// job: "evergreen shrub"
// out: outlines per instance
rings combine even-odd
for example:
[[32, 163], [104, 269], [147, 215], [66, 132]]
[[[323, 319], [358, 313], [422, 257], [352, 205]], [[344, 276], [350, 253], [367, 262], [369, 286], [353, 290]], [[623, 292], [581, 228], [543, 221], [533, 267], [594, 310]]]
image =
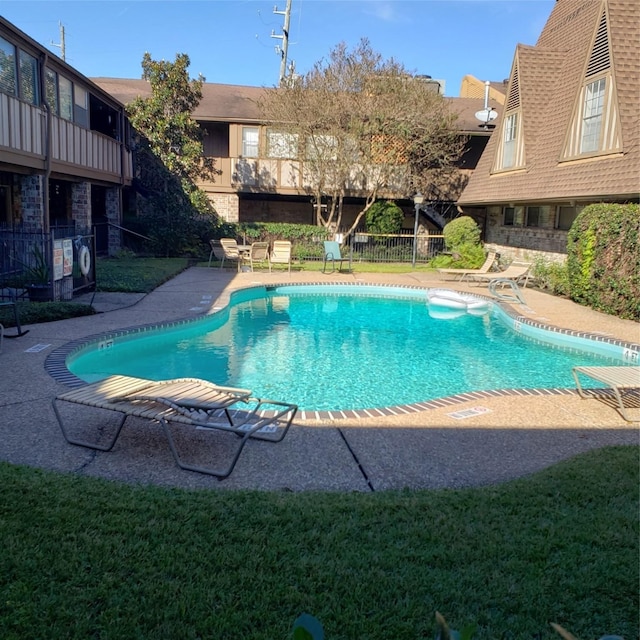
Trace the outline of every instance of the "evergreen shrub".
[[568, 233], [567, 244], [567, 267], [570, 296], [572, 300], [600, 311], [626, 319], [640, 320], [640, 204], [595, 204], [587, 207], [579, 214]]
[[404, 217], [404, 212], [398, 205], [390, 201], [378, 200], [368, 209], [365, 215], [365, 219], [367, 231], [373, 234], [397, 234], [402, 228]]
[[445, 254], [436, 257], [430, 264], [435, 268], [463, 268], [472, 269], [479, 268], [485, 260], [485, 253], [480, 241], [481, 231], [474, 219], [468, 216], [461, 216], [446, 224], [443, 230], [445, 246], [450, 255]]

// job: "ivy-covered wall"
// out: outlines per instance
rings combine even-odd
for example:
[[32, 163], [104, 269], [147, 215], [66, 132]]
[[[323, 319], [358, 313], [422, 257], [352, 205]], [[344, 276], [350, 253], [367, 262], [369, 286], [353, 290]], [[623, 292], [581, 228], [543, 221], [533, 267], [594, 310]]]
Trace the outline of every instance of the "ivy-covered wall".
[[575, 220], [569, 232], [567, 261], [570, 295], [574, 301], [622, 318], [640, 320], [640, 205], [597, 204], [588, 206]]

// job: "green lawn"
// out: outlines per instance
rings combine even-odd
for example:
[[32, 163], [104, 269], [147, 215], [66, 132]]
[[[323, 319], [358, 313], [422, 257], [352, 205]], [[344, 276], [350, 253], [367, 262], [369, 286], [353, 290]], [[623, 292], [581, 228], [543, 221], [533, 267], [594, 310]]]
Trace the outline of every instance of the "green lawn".
[[[96, 265], [97, 291], [146, 293], [150, 292], [188, 267], [189, 263], [187, 259], [179, 258], [151, 258], [124, 257], [120, 258], [98, 258]], [[21, 324], [26, 325], [92, 314], [93, 310], [90, 305], [73, 302], [57, 302], [31, 303], [25, 300], [18, 303]], [[7, 327], [15, 327], [15, 315], [12, 307], [0, 305], [0, 323]]]
[[583, 640], [614, 632], [630, 640], [638, 637], [638, 583], [639, 531], [638, 520], [639, 448], [614, 447], [584, 454], [534, 476], [496, 487], [471, 490], [381, 492], [372, 494], [349, 494], [182, 490], [127, 485], [0, 464], [0, 636], [3, 640], [28, 638], [291, 639], [291, 623], [306, 610], [322, 620], [328, 640], [365, 638], [383, 640], [434, 638], [434, 611], [439, 610], [454, 628], [477, 622], [477, 639], [558, 639], [549, 622], [557, 622]]
[[99, 258], [96, 264], [96, 279], [98, 291], [148, 293], [173, 277], [188, 267], [188, 260], [184, 258], [143, 258], [134, 256], [118, 258]]
[[[118, 258], [98, 258], [96, 265], [97, 290], [109, 292], [135, 292], [146, 293], [150, 292], [188, 267], [189, 263], [187, 259], [179, 258], [162, 258], [128, 257]], [[20, 323], [26, 325], [84, 315], [89, 315], [94, 312], [89, 305], [72, 302], [50, 302], [33, 304], [26, 301], [20, 301]], [[413, 269], [409, 263], [353, 263], [354, 271], [377, 273], [408, 273], [412, 271], [427, 271], [432, 270], [425, 265], [418, 265]], [[15, 325], [14, 313], [12, 308], [0, 306], [0, 323], [9, 328]], [[293, 270], [318, 271], [322, 269], [322, 261], [306, 261], [302, 263], [294, 263]], [[274, 267], [274, 271], [284, 271], [283, 267]], [[211, 268], [217, 268], [218, 263], [213, 262]], [[206, 266], [208, 262], [201, 262], [198, 266]]]

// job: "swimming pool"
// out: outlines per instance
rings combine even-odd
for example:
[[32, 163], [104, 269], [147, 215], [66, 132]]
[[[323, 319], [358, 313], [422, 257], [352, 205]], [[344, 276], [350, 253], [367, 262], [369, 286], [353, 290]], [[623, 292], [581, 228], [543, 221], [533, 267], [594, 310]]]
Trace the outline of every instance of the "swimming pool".
[[165, 328], [102, 338], [78, 348], [65, 361], [71, 373], [89, 382], [115, 373], [155, 379], [179, 377], [199, 377], [220, 384], [253, 389], [254, 395], [295, 402], [305, 411], [360, 409], [405, 405], [478, 390], [574, 388], [571, 367], [622, 364], [621, 346], [548, 331], [522, 323], [494, 305], [487, 314], [431, 317], [425, 289], [363, 285], [291, 285], [245, 289], [234, 294], [230, 305], [211, 316]]

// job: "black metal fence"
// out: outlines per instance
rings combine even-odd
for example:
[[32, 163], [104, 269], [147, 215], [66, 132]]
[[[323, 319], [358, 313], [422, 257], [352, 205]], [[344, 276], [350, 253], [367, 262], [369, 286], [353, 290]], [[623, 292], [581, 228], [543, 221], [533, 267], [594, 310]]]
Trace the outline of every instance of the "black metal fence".
[[39, 299], [71, 299], [74, 292], [93, 288], [95, 284], [95, 244], [93, 234], [75, 234], [75, 227], [57, 227], [49, 232], [0, 228], [0, 300], [12, 299], [29, 296], [34, 300], [36, 288], [40, 291]]
[[353, 261], [381, 263], [427, 263], [434, 257], [444, 251], [444, 239], [442, 235], [434, 235], [423, 233], [415, 235], [411, 230], [397, 234], [375, 234], [364, 232], [355, 232], [346, 241], [343, 249], [350, 252]]
[[[444, 236], [437, 234], [420, 233], [416, 235], [411, 231], [406, 231], [396, 234], [376, 234], [363, 231], [352, 232], [349, 236], [346, 232], [336, 232], [335, 237], [341, 245], [341, 253], [344, 259], [349, 259], [353, 262], [428, 264], [431, 259], [445, 251]], [[305, 261], [322, 261], [324, 256], [323, 245], [323, 239], [320, 235], [316, 238], [304, 239], [298, 239], [293, 242], [293, 255], [294, 259]]]

